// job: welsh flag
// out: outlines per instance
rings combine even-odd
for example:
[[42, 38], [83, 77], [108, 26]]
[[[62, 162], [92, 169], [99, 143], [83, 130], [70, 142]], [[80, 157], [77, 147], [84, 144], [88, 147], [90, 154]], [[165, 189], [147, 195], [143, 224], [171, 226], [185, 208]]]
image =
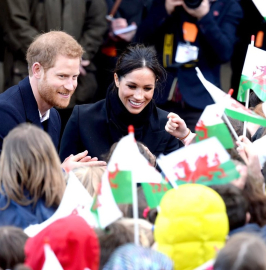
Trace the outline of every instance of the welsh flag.
[[51, 248], [49, 244], [45, 244], [44, 247], [45, 261], [43, 265], [42, 270], [52, 270], [50, 269], [57, 270], [63, 270], [63, 268], [57, 258], [55, 254]]
[[91, 213], [90, 210], [93, 200], [91, 196], [73, 172], [69, 172], [69, 177], [67, 186], [64, 193], [63, 197], [59, 206], [55, 213], [47, 220], [40, 224], [31, 225], [23, 231], [30, 237], [32, 237], [39, 233], [42, 230], [55, 221], [59, 219], [67, 216], [71, 214], [74, 214], [82, 216], [90, 226], [94, 227], [98, 225], [94, 217]]
[[133, 132], [130, 132], [127, 136], [123, 137], [118, 143], [115, 149], [107, 166], [108, 176], [109, 181], [115, 201], [120, 204], [128, 204], [132, 203], [132, 180], [134, 184], [143, 182], [160, 183], [161, 179], [161, 174], [152, 166], [149, 163], [146, 159], [140, 152], [136, 143]]
[[99, 184], [97, 193], [95, 197], [94, 198], [91, 208], [91, 212], [95, 217], [97, 221], [99, 227], [103, 229], [118, 219], [122, 217], [122, 213], [118, 207], [114, 199], [111, 189], [108, 177], [108, 173], [107, 171], [103, 174], [102, 178], [102, 182]]
[[236, 100], [232, 98], [223, 91], [205, 79], [199, 68], [196, 68], [197, 74], [197, 75], [204, 86], [209, 93], [212, 97], [215, 103], [217, 103], [222, 102], [225, 107], [225, 113], [229, 116], [235, 119], [237, 119], [241, 121], [245, 121], [250, 122], [261, 125], [266, 127], [266, 119], [260, 116], [254, 112], [248, 109], [240, 103], [236, 101]]
[[256, 6], [258, 10], [261, 14], [265, 21], [266, 19], [266, 4], [265, 0], [252, 0], [255, 5]]
[[223, 146], [227, 149], [233, 148], [234, 146], [233, 140], [229, 131], [227, 127], [221, 118], [224, 112], [224, 108], [221, 103], [211, 105], [207, 106], [206, 107], [201, 116], [195, 128], [196, 134], [197, 134], [196, 139], [197, 142], [204, 140], [211, 137], [217, 137], [217, 139], [221, 142]]
[[167, 178], [163, 179], [163, 177], [160, 183], [141, 183], [143, 190], [148, 206], [151, 208], [155, 208], [160, 205], [160, 202], [165, 193], [169, 190], [173, 188], [172, 187], [169, 182]]
[[177, 181], [178, 185], [189, 183], [196, 183], [209, 186], [210, 185], [225, 184], [230, 182], [235, 179], [239, 178], [239, 174], [234, 164], [230, 159], [230, 156], [215, 136], [198, 143], [187, 146], [171, 153], [166, 156], [160, 155], [157, 161], [159, 165], [167, 177], [173, 181]]
[[237, 99], [242, 102], [246, 102], [246, 94], [247, 90], [252, 89], [256, 94], [262, 101], [266, 101], [266, 51], [260, 49], [256, 47], [249, 45], [248, 48], [242, 72], [238, 93]]

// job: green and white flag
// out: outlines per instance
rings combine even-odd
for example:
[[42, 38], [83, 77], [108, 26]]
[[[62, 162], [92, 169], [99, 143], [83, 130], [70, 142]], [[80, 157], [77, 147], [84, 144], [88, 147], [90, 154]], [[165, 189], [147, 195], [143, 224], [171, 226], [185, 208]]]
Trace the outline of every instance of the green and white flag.
[[[249, 44], [243, 68], [238, 91], [237, 99], [242, 102], [246, 102], [246, 96], [247, 90], [252, 89], [256, 94], [262, 101], [266, 101], [266, 51], [260, 49]], [[266, 3], [266, 1], [264, 0], [263, 1]]]
[[203, 141], [185, 147], [171, 153], [166, 156], [160, 155], [157, 161], [162, 170], [169, 180], [174, 181], [179, 185], [189, 183], [195, 183], [210, 186], [208, 185], [226, 184], [240, 177], [234, 163], [230, 160], [230, 156], [216, 137], [212, 137]]
[[264, 19], [265, 21], [266, 19], [266, 1], [264, 0], [252, 0], [255, 5], [260, 13]]
[[151, 208], [155, 208], [160, 205], [160, 202], [162, 198], [168, 190], [172, 189], [172, 187], [167, 179], [163, 179], [163, 177], [161, 183], [141, 183], [143, 190], [148, 206]]
[[107, 166], [108, 176], [113, 195], [117, 203], [126, 204], [132, 203], [132, 180], [135, 184], [138, 183], [146, 182], [155, 183], [160, 183], [161, 179], [161, 174], [152, 166], [149, 163], [146, 159], [140, 152], [134, 137], [134, 133], [130, 133], [121, 139], [118, 143], [113, 153]]
[[223, 91], [205, 79], [199, 68], [196, 68], [197, 74], [202, 83], [213, 99], [215, 103], [223, 102], [222, 103], [224, 104], [222, 104], [225, 108], [225, 113], [229, 116], [237, 120], [250, 122], [261, 125], [266, 127], [266, 119], [260, 116], [254, 112], [248, 109], [240, 103], [231, 97]]
[[217, 139], [221, 142], [223, 146], [227, 149], [233, 148], [234, 146], [233, 140], [229, 131], [227, 127], [221, 118], [224, 112], [224, 108], [221, 103], [217, 103], [212, 105], [206, 106], [195, 128], [196, 134], [197, 134], [196, 138], [196, 142], [198, 142], [207, 139], [211, 137], [217, 137]]
[[108, 172], [106, 170], [102, 176], [102, 180], [98, 187], [97, 193], [94, 198], [91, 208], [91, 212], [95, 217], [97, 221], [99, 227], [103, 229], [104, 228], [118, 219], [122, 217], [122, 213], [118, 207], [114, 199], [109, 182], [108, 176]]

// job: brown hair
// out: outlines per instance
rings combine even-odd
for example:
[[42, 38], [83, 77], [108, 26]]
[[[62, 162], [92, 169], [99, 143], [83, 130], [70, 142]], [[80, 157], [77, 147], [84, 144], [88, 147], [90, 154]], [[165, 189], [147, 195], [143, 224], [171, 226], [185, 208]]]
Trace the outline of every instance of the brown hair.
[[100, 257], [100, 265], [99, 270], [100, 268], [101, 270], [108, 260], [110, 256], [116, 248], [123, 245], [127, 243], [133, 243], [134, 241], [134, 233], [125, 226], [124, 225], [117, 222], [114, 222], [107, 227], [103, 230], [99, 229], [95, 229], [96, 234], [100, 243], [101, 252]]
[[266, 247], [264, 242], [257, 236], [252, 234], [244, 233], [239, 233], [231, 237], [225, 246], [218, 254], [216, 261], [214, 265], [214, 270], [229, 270], [227, 269], [236, 270], [254, 270], [252, 269], [261, 270], [266, 270]]
[[16, 227], [8, 226], [3, 226], [5, 227], [0, 227], [0, 267], [3, 269], [10, 269], [14, 267], [16, 265], [20, 263], [24, 263], [25, 258], [24, 249], [25, 244], [28, 237], [23, 231], [22, 229]]
[[42, 67], [46, 70], [54, 66], [54, 64], [58, 55], [62, 55], [71, 58], [81, 58], [84, 52], [83, 48], [78, 43], [73, 37], [66, 33], [61, 31], [50, 31], [50, 32], [43, 34], [38, 35], [34, 40], [29, 47], [27, 51], [26, 57], [27, 63], [28, 61], [29, 74], [32, 75], [31, 66], [36, 62], [40, 63]]
[[105, 168], [104, 167], [96, 166], [93, 166], [89, 167], [81, 167], [74, 170], [73, 171], [77, 177], [81, 182], [83, 185], [87, 190], [91, 196], [94, 196], [97, 190], [98, 186], [101, 181], [102, 176], [105, 170]]
[[[6, 206], [7, 208], [11, 200], [12, 200], [21, 205], [28, 205], [32, 203], [36, 204], [40, 197], [44, 197], [46, 204], [46, 206], [59, 205], [66, 186], [61, 168], [60, 160], [53, 144], [48, 134], [36, 126], [26, 123], [24, 123], [11, 130], [8, 135], [4, 138], [2, 153], [0, 159], [0, 193], [5, 194], [8, 200]], [[29, 194], [25, 194], [26, 190]], [[31, 196], [29, 199], [27, 195]]]
[[264, 113], [262, 107], [263, 104], [261, 103], [255, 106], [257, 107], [254, 108], [254, 112], [261, 116], [261, 117], [266, 118]]
[[251, 216], [250, 223], [256, 223], [260, 226], [262, 226], [266, 225], [266, 197], [263, 191], [262, 184], [261, 182], [255, 179], [249, 174], [248, 174], [245, 186], [243, 190], [243, 194], [247, 201], [249, 206], [248, 207], [248, 212], [249, 212]]

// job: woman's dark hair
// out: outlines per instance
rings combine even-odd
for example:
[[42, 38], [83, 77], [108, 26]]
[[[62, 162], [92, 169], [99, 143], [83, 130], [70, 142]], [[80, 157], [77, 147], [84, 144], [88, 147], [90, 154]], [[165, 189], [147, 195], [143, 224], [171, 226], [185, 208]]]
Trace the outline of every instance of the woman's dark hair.
[[166, 76], [166, 72], [164, 68], [160, 64], [157, 58], [156, 52], [153, 47], [146, 47], [141, 44], [132, 45], [128, 46], [124, 52], [120, 56], [117, 61], [117, 63], [114, 71], [117, 75], [120, 81], [121, 78], [134, 70], [139, 69], [145, 67], [149, 68], [154, 74], [156, 79], [156, 88], [158, 89], [161, 83], [165, 82]]
[[0, 268], [3, 269], [11, 269], [16, 265], [20, 263], [24, 263], [25, 258], [24, 249], [25, 244], [28, 238], [28, 236], [24, 233], [22, 229], [10, 226], [5, 226], [7, 227], [1, 227], [0, 230]]

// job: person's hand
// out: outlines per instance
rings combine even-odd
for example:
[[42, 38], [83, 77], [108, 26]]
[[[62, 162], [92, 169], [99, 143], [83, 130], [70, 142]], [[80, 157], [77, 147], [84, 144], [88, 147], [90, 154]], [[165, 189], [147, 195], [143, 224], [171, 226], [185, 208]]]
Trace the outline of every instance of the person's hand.
[[[113, 19], [111, 22], [111, 31], [109, 34], [109, 35], [114, 41], [118, 41], [122, 39], [123, 40], [129, 42], [132, 40], [135, 35], [136, 31], [137, 30], [130, 31], [130, 32], [118, 35], [116, 35], [115, 36], [114, 31], [128, 27], [128, 24], [126, 19], [122, 18], [116, 18], [118, 19]], [[134, 22], [132, 22], [131, 25], [136, 25], [136, 23]]]
[[76, 155], [71, 154], [69, 157], [67, 157], [61, 165], [62, 168], [67, 172], [68, 172], [76, 168], [84, 166], [105, 166], [107, 165], [106, 162], [102, 161], [98, 161], [98, 158], [96, 157], [87, 156], [88, 152], [86, 149], [85, 151], [80, 153]]
[[198, 19], [199, 21], [202, 18], [209, 12], [210, 8], [209, 0], [203, 0], [198, 8], [194, 9], [188, 8], [183, 2], [183, 5], [182, 5], [185, 11], [190, 15]]
[[168, 119], [167, 124], [166, 122], [165, 130], [173, 136], [177, 138], [183, 138], [189, 133], [189, 129], [187, 128], [186, 124], [183, 119], [178, 116], [177, 114], [173, 113], [169, 113], [167, 117]]
[[236, 166], [236, 170], [239, 172], [240, 176], [239, 178], [232, 181], [231, 184], [232, 184], [242, 190], [244, 189], [246, 182], [248, 174], [248, 171], [247, 166], [239, 162]]
[[84, 67], [87, 67], [90, 63], [90, 61], [88, 60], [81, 60], [81, 62], [79, 70], [81, 75], [84, 76], [87, 74], [87, 73]]
[[174, 12], [175, 8], [175, 7], [179, 6], [183, 6], [184, 2], [183, 0], [166, 0], [165, 3], [165, 7], [168, 14], [170, 15]]
[[237, 146], [238, 146], [236, 150], [237, 150], [239, 154], [242, 158], [246, 164], [251, 175], [255, 178], [259, 180], [263, 181], [263, 177], [261, 173], [261, 169], [259, 159], [254, 147], [252, 143], [249, 139], [244, 136], [240, 136], [239, 139], [239, 141], [236, 141]]

